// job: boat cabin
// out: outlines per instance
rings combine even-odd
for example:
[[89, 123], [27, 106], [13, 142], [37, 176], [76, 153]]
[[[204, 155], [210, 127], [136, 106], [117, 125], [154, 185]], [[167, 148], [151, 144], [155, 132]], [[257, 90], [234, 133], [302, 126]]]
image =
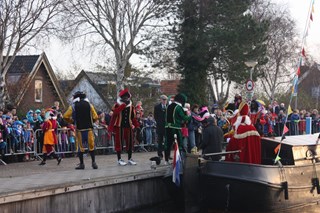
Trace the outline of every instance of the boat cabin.
[[280, 160], [283, 165], [297, 165], [310, 164], [311, 160], [319, 161], [319, 157], [316, 153], [320, 153], [320, 147], [316, 143], [318, 136], [318, 132], [317, 134], [309, 135], [286, 136], [286, 138], [281, 141], [281, 137], [271, 138], [267, 138], [265, 137], [261, 138], [261, 149], [262, 165], [273, 165], [277, 154], [275, 151], [276, 147], [281, 143], [281, 148], [279, 156], [280, 156], [281, 160]]

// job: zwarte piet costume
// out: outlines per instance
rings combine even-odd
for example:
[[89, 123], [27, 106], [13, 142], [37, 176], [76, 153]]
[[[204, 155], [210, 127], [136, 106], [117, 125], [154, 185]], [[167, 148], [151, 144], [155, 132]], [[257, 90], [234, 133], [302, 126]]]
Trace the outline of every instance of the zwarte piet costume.
[[88, 144], [88, 148], [92, 161], [92, 165], [93, 169], [99, 169], [95, 161], [95, 155], [94, 151], [95, 147], [94, 142], [93, 123], [98, 120], [98, 116], [94, 107], [89, 101], [86, 97], [86, 94], [78, 90], [73, 96], [73, 102], [72, 104], [65, 113], [63, 117], [68, 123], [74, 123], [76, 130], [76, 145], [80, 162], [80, 164], [74, 169], [84, 169], [85, 167], [83, 159], [83, 154], [85, 151], [85, 145]]
[[186, 114], [183, 108], [183, 107], [187, 100], [187, 97], [183, 94], [177, 94], [174, 99], [174, 100], [175, 101], [168, 105], [166, 113], [166, 123], [165, 128], [166, 132], [165, 149], [165, 161], [168, 162], [170, 154], [171, 148], [175, 140], [173, 135], [177, 135], [177, 140], [179, 147], [179, 148], [182, 152], [186, 152], [181, 148], [183, 147], [182, 140], [182, 131], [181, 133], [182, 124], [191, 120], [191, 116]]
[[121, 152], [124, 145], [128, 154], [128, 163], [131, 165], [136, 165], [136, 162], [132, 158], [132, 152], [134, 145], [134, 138], [133, 129], [139, 127], [140, 125], [136, 118], [136, 113], [135, 108], [132, 104], [131, 97], [131, 95], [128, 89], [124, 89], [119, 92], [119, 97], [114, 105], [112, 109], [113, 110], [113, 114], [111, 118], [110, 124], [108, 128], [109, 133], [114, 133], [115, 149], [117, 153], [118, 163], [119, 165], [123, 166], [127, 164], [124, 160], [121, 159]]
[[57, 131], [58, 125], [56, 119], [55, 112], [51, 109], [47, 109], [46, 112], [45, 116], [45, 120], [42, 126], [42, 130], [44, 134], [43, 145], [42, 151], [43, 153], [43, 159], [41, 163], [38, 165], [45, 165], [47, 157], [51, 155], [55, 158], [56, 158], [58, 163], [56, 164], [60, 165], [61, 159], [55, 152], [55, 148], [54, 148], [57, 143]]

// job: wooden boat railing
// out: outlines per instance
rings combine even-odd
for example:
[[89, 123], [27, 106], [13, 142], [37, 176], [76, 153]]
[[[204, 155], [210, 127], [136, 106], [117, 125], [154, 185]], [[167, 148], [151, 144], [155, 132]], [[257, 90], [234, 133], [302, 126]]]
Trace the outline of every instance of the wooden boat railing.
[[229, 154], [239, 153], [242, 151], [240, 150], [236, 150], [234, 151], [229, 151], [223, 152], [211, 153], [199, 155], [201, 157], [212, 156], [214, 156], [223, 155], [221, 156]]

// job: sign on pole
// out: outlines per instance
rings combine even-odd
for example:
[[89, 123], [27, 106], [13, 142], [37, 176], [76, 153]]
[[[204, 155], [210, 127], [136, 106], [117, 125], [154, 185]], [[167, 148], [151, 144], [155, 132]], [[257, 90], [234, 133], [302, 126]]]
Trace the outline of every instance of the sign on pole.
[[252, 91], [254, 87], [254, 84], [252, 80], [247, 80], [246, 85], [246, 90], [248, 91]]

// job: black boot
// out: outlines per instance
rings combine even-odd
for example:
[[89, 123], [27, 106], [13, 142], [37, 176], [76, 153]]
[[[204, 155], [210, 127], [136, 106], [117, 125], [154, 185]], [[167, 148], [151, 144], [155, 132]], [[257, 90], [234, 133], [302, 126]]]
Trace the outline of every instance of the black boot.
[[78, 152], [78, 158], [79, 156], [80, 164], [74, 169], [78, 170], [82, 170], [86, 168], [85, 167], [83, 160], [83, 153], [82, 152]]
[[80, 163], [75, 169], [78, 170], [84, 170], [85, 169], [85, 165]]
[[45, 165], [46, 163], [47, 154], [45, 152], [43, 155], [43, 159], [41, 163], [38, 165]]
[[98, 167], [95, 161], [95, 155], [94, 151], [89, 151], [92, 161], [92, 168], [94, 169], [98, 169]]
[[57, 161], [57, 165], [61, 165], [60, 164], [62, 160], [62, 158], [58, 155], [55, 153], [53, 155], [54, 157]]
[[60, 158], [59, 156], [57, 159], [57, 165], [61, 165], [60, 164], [62, 160], [61, 156]]
[[98, 169], [98, 167], [96, 163], [97, 162], [92, 162], [92, 168], [94, 169]]

